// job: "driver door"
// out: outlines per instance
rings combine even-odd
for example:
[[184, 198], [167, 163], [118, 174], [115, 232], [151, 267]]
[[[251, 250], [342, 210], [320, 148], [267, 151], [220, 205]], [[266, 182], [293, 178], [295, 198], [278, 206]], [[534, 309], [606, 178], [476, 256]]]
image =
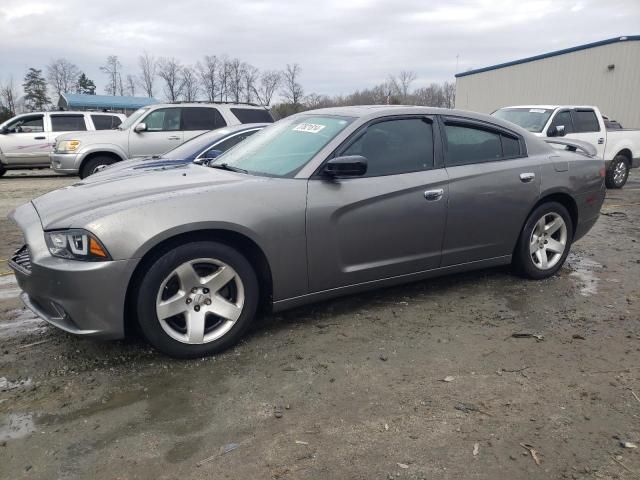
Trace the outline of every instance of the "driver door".
[[49, 164], [49, 133], [45, 131], [44, 116], [43, 114], [22, 115], [5, 126], [9, 131], [0, 137], [0, 147], [8, 165], [17, 166], [36, 166]]
[[310, 291], [314, 292], [415, 273], [440, 267], [448, 197], [448, 179], [446, 171], [433, 161], [439, 157], [434, 146], [434, 119], [423, 116], [409, 116], [384, 120], [366, 126], [347, 147], [340, 150], [338, 155], [361, 155], [367, 158], [367, 173], [362, 176], [335, 180], [319, 177], [308, 180], [307, 219], [307, 242]]
[[137, 133], [133, 127], [129, 132], [129, 158], [140, 157], [144, 157], [162, 154], [182, 144], [184, 131], [182, 131], [181, 122], [182, 108], [178, 107], [171, 107], [167, 108], [160, 108], [152, 111], [143, 118], [140, 123], [144, 123], [147, 129]]

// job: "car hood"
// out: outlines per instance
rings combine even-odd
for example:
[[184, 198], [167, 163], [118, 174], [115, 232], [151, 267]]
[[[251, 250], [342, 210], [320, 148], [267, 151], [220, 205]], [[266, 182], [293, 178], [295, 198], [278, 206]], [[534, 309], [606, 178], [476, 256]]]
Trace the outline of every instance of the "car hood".
[[108, 175], [95, 174], [75, 184], [48, 193], [31, 201], [40, 217], [44, 230], [77, 227], [81, 227], [97, 219], [131, 207], [141, 203], [161, 202], [170, 197], [203, 193], [213, 189], [239, 185], [249, 182], [259, 181], [260, 177], [225, 171], [193, 164], [157, 165], [134, 170], [128, 169]]
[[162, 167], [191, 164], [194, 161], [190, 159], [176, 159], [153, 157], [139, 157], [117, 162], [98, 172], [91, 175], [91, 180], [99, 179], [119, 177], [137, 174], [140, 171], [155, 170]]
[[75, 132], [62, 134], [55, 137], [55, 141], [66, 140], [80, 140], [80, 147], [82, 147], [84, 143], [119, 143], [126, 142], [128, 137], [128, 130], [121, 130], [116, 129], [112, 130], [101, 130], [93, 131]]

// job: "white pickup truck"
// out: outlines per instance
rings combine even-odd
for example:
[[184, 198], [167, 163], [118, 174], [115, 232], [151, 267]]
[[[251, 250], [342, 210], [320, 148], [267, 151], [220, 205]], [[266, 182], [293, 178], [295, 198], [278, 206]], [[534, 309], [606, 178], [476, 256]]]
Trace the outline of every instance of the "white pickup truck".
[[598, 157], [604, 159], [606, 163], [606, 184], [608, 188], [622, 188], [627, 180], [630, 168], [640, 167], [640, 130], [624, 129], [607, 129], [605, 121], [599, 109], [593, 106], [553, 105], [527, 105], [505, 107], [493, 112], [493, 116], [512, 122], [540, 137], [564, 137], [585, 141], [590, 143], [596, 148]]

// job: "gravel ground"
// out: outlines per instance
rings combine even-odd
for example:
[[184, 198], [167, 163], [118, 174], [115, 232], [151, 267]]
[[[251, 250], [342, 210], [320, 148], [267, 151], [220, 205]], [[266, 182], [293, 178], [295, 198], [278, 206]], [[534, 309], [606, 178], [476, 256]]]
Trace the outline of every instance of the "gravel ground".
[[[624, 190], [610, 191], [600, 220], [590, 234], [575, 245], [568, 262], [556, 277], [541, 282], [525, 281], [501, 269], [451, 276], [322, 303], [262, 319], [244, 343], [224, 354], [196, 361], [175, 361], [159, 355], [139, 340], [101, 343], [73, 337], [47, 326], [21, 307], [12, 275], [0, 276], [0, 478], [190, 479], [255, 478], [292, 479], [346, 478], [361, 479], [635, 479], [640, 478], [640, 448], [627, 448], [640, 444], [640, 258], [639, 239], [640, 173], [635, 170]], [[20, 234], [5, 217], [10, 209], [41, 193], [77, 181], [40, 172], [19, 175], [12, 172], [0, 180], [0, 259], [19, 246]], [[514, 332], [532, 335], [513, 338]], [[0, 263], [0, 274], [9, 269]]]

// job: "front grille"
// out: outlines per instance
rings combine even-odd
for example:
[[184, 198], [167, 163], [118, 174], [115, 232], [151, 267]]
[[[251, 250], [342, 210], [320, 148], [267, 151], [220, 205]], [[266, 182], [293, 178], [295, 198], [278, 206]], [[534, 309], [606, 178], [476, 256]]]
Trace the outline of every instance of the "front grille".
[[16, 251], [10, 261], [10, 265], [17, 269], [22, 271], [25, 273], [31, 273], [31, 257], [28, 245], [24, 245]]

